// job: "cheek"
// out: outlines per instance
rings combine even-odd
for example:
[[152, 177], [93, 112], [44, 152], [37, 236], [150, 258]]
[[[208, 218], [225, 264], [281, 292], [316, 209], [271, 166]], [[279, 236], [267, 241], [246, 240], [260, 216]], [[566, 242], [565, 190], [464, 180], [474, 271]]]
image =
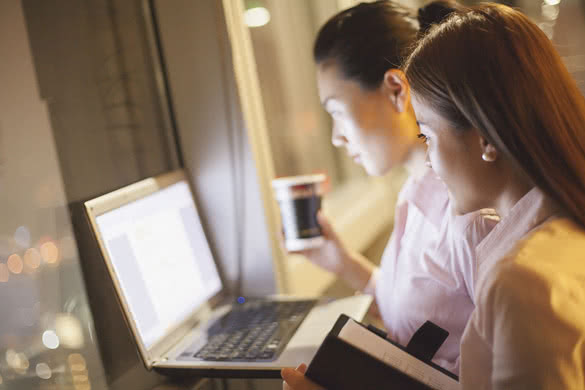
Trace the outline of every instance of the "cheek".
[[455, 196], [467, 187], [466, 180], [467, 175], [465, 171], [465, 158], [462, 159], [461, 152], [448, 147], [442, 147], [438, 144], [436, 148], [434, 145], [429, 147], [428, 155], [432, 168]]
[[429, 158], [433, 169], [446, 185], [457, 212], [463, 214], [484, 207], [489, 207], [489, 205], [482, 205], [482, 200], [486, 197], [483, 178], [485, 175], [479, 164], [473, 156], [473, 152], [468, 150], [455, 148], [441, 149], [433, 151], [429, 151]]
[[359, 124], [351, 117], [344, 117], [339, 120], [339, 125], [342, 130], [343, 128], [343, 133], [349, 144], [355, 146], [359, 145], [363, 142], [361, 141], [362, 133]]
[[433, 143], [433, 145], [429, 145], [427, 151], [429, 160], [431, 164], [433, 170], [440, 176], [443, 181], [447, 182], [450, 175], [451, 169], [448, 158], [444, 158], [446, 153], [439, 147], [436, 147]]

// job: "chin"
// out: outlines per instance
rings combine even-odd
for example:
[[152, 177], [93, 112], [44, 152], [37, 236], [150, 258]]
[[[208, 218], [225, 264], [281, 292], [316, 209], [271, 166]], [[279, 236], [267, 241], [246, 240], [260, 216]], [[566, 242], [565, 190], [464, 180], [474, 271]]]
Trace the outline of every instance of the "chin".
[[382, 176], [389, 172], [389, 168], [384, 166], [380, 166], [379, 164], [368, 163], [368, 161], [363, 161], [362, 165], [366, 172], [369, 176]]
[[388, 171], [384, 170], [381, 170], [377, 168], [368, 167], [364, 165], [364, 168], [366, 172], [369, 176], [382, 176]]
[[463, 215], [468, 213], [470, 211], [468, 211], [464, 208], [459, 207], [455, 205], [455, 206], [452, 207], [452, 211], [454, 215]]
[[456, 215], [463, 215], [475, 210], [475, 209], [468, 207], [462, 202], [458, 202], [457, 200], [450, 191], [448, 192], [451, 205], [451, 209], [453, 214]]

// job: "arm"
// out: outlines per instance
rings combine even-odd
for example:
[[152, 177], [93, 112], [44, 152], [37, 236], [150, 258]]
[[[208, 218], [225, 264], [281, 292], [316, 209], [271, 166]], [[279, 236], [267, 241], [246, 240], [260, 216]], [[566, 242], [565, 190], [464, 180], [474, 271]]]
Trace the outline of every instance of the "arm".
[[578, 322], [583, 309], [579, 299], [572, 295], [576, 292], [582, 294], [582, 288], [571, 289], [571, 280], [558, 280], [513, 264], [506, 267], [498, 276], [492, 287], [487, 299], [492, 320], [488, 324], [486, 336], [493, 339], [493, 363], [492, 383], [494, 389], [583, 389], [583, 358], [585, 354], [583, 324]]
[[326, 241], [323, 245], [317, 248], [296, 252], [305, 256], [313, 263], [335, 274], [346, 282], [354, 289], [359, 291], [363, 291], [371, 277], [374, 271], [377, 267], [366, 258], [360, 254], [347, 249], [325, 216], [319, 211], [317, 217], [322, 229], [323, 235]]

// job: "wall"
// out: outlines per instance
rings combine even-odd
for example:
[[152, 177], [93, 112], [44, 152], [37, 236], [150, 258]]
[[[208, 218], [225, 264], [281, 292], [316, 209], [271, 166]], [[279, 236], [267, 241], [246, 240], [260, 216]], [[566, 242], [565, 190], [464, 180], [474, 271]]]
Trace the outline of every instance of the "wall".
[[[231, 290], [246, 295], [262, 295], [276, 292], [271, 255], [263, 208], [258, 189], [256, 170], [247, 139], [246, 128], [241, 115], [233, 74], [230, 50], [221, 3], [213, 0], [179, 0], [171, 2], [155, 1], [172, 100], [184, 153], [185, 165], [190, 172], [212, 249], [222, 265], [222, 269]], [[241, 288], [238, 279], [239, 264], [243, 264]]]

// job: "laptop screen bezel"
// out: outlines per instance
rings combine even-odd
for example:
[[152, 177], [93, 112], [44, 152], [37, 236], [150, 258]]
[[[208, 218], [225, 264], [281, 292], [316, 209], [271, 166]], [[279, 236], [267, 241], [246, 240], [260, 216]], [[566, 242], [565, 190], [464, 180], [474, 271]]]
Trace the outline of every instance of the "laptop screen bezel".
[[[218, 293], [196, 308], [179, 323], [167, 331], [148, 348], [144, 342], [138, 330], [137, 324], [132, 315], [125, 297], [119, 280], [114, 270], [113, 264], [99, 231], [96, 218], [101, 215], [182, 181], [186, 182], [192, 194], [192, 188], [184, 170], [177, 170], [148, 178], [85, 202], [86, 215], [99, 248], [114, 287], [126, 321], [132, 333], [146, 368], [150, 370], [163, 354], [169, 350], [180, 340], [188, 334], [199, 321], [199, 319], [207, 317], [213, 308], [225, 300], [226, 294], [225, 285], [220, 271], [221, 288]], [[199, 218], [199, 212], [195, 203], [196, 212]]]

